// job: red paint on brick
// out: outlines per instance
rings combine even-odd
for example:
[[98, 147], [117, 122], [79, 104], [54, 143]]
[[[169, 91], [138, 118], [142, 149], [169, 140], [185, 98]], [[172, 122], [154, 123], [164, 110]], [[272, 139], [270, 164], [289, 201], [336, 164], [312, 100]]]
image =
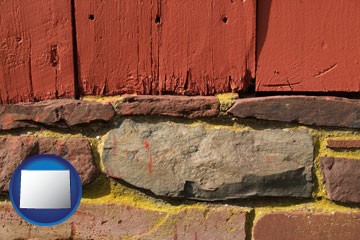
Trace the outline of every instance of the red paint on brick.
[[0, 9], [1, 22], [0, 29], [0, 103], [8, 103], [23, 102], [60, 97], [74, 97], [74, 82], [72, 34], [70, 1], [64, 1], [50, 0], [46, 1], [34, 0], [24, 0], [22, 1], [2, 1]]
[[360, 45], [360, 40], [354, 30], [360, 28], [360, 1], [339, 0], [335, 1], [321, 0], [316, 1], [308, 0], [297, 1], [275, 0], [258, 0], [257, 27], [257, 66], [256, 87], [257, 91], [313, 91], [326, 92], [330, 91], [359, 92], [360, 88], [360, 57], [356, 47]]
[[147, 140], [144, 140], [143, 143], [144, 148], [147, 150], [147, 153], [149, 157], [148, 167], [146, 168], [148, 168], [148, 172], [152, 173], [150, 172], [152, 172], [153, 163], [153, 159], [151, 155], [150, 148], [149, 144]]

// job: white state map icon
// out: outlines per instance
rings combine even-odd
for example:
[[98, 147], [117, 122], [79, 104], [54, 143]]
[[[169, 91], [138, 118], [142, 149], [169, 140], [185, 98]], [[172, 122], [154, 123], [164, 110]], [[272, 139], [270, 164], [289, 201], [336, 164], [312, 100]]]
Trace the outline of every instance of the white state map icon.
[[20, 208], [37, 209], [54, 209], [71, 208], [70, 183], [70, 170], [21, 170], [20, 198]]

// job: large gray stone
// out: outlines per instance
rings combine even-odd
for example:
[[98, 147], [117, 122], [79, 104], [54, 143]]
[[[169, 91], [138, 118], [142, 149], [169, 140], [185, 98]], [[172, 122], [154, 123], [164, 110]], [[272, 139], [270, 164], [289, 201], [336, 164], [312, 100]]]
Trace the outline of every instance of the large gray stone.
[[312, 183], [313, 146], [312, 137], [304, 131], [287, 131], [278, 129], [251, 131], [236, 131], [225, 127], [215, 128], [207, 128], [203, 125], [196, 126], [166, 122], [153, 123], [137, 122], [126, 118], [118, 129], [111, 130], [105, 138], [102, 154], [102, 160], [107, 174], [112, 177], [121, 179], [137, 187], [150, 190], [157, 195], [175, 197], [184, 197], [194, 199], [214, 200], [251, 197], [258, 196], [280, 196], [311, 197]]

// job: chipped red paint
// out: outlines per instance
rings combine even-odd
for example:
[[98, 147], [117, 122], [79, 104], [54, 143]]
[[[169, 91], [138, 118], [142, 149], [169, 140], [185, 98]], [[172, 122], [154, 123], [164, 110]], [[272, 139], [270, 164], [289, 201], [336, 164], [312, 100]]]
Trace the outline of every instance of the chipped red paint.
[[144, 148], [147, 148], [145, 149], [149, 151], [149, 144], [147, 140], [144, 140], [143, 143]]
[[153, 159], [151, 155], [150, 146], [147, 140], [144, 140], [143, 143], [144, 148], [146, 149], [149, 157], [148, 167], [147, 167], [149, 172], [151, 173], [152, 171], [153, 163]]
[[148, 166], [148, 170], [151, 174], [152, 170], [152, 166], [153, 160], [150, 154]]

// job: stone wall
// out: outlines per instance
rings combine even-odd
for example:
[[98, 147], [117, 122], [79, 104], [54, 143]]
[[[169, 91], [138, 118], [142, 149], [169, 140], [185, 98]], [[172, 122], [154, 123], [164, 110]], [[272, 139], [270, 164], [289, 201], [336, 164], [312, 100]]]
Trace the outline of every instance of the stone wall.
[[[286, 96], [237, 99], [237, 94], [224, 94], [216, 97], [148, 96], [88, 97], [82, 100], [49, 100], [41, 102], [0, 106], [0, 189], [1, 193], [0, 214], [0, 239], [210, 239], [356, 239], [360, 234], [360, 104], [358, 100], [330, 97]], [[8, 186], [12, 173], [24, 158], [41, 153], [54, 154], [65, 158], [72, 163], [79, 173], [83, 184], [83, 196], [79, 209], [69, 220], [55, 227], [36, 227], [25, 222], [13, 210], [8, 197]]]

